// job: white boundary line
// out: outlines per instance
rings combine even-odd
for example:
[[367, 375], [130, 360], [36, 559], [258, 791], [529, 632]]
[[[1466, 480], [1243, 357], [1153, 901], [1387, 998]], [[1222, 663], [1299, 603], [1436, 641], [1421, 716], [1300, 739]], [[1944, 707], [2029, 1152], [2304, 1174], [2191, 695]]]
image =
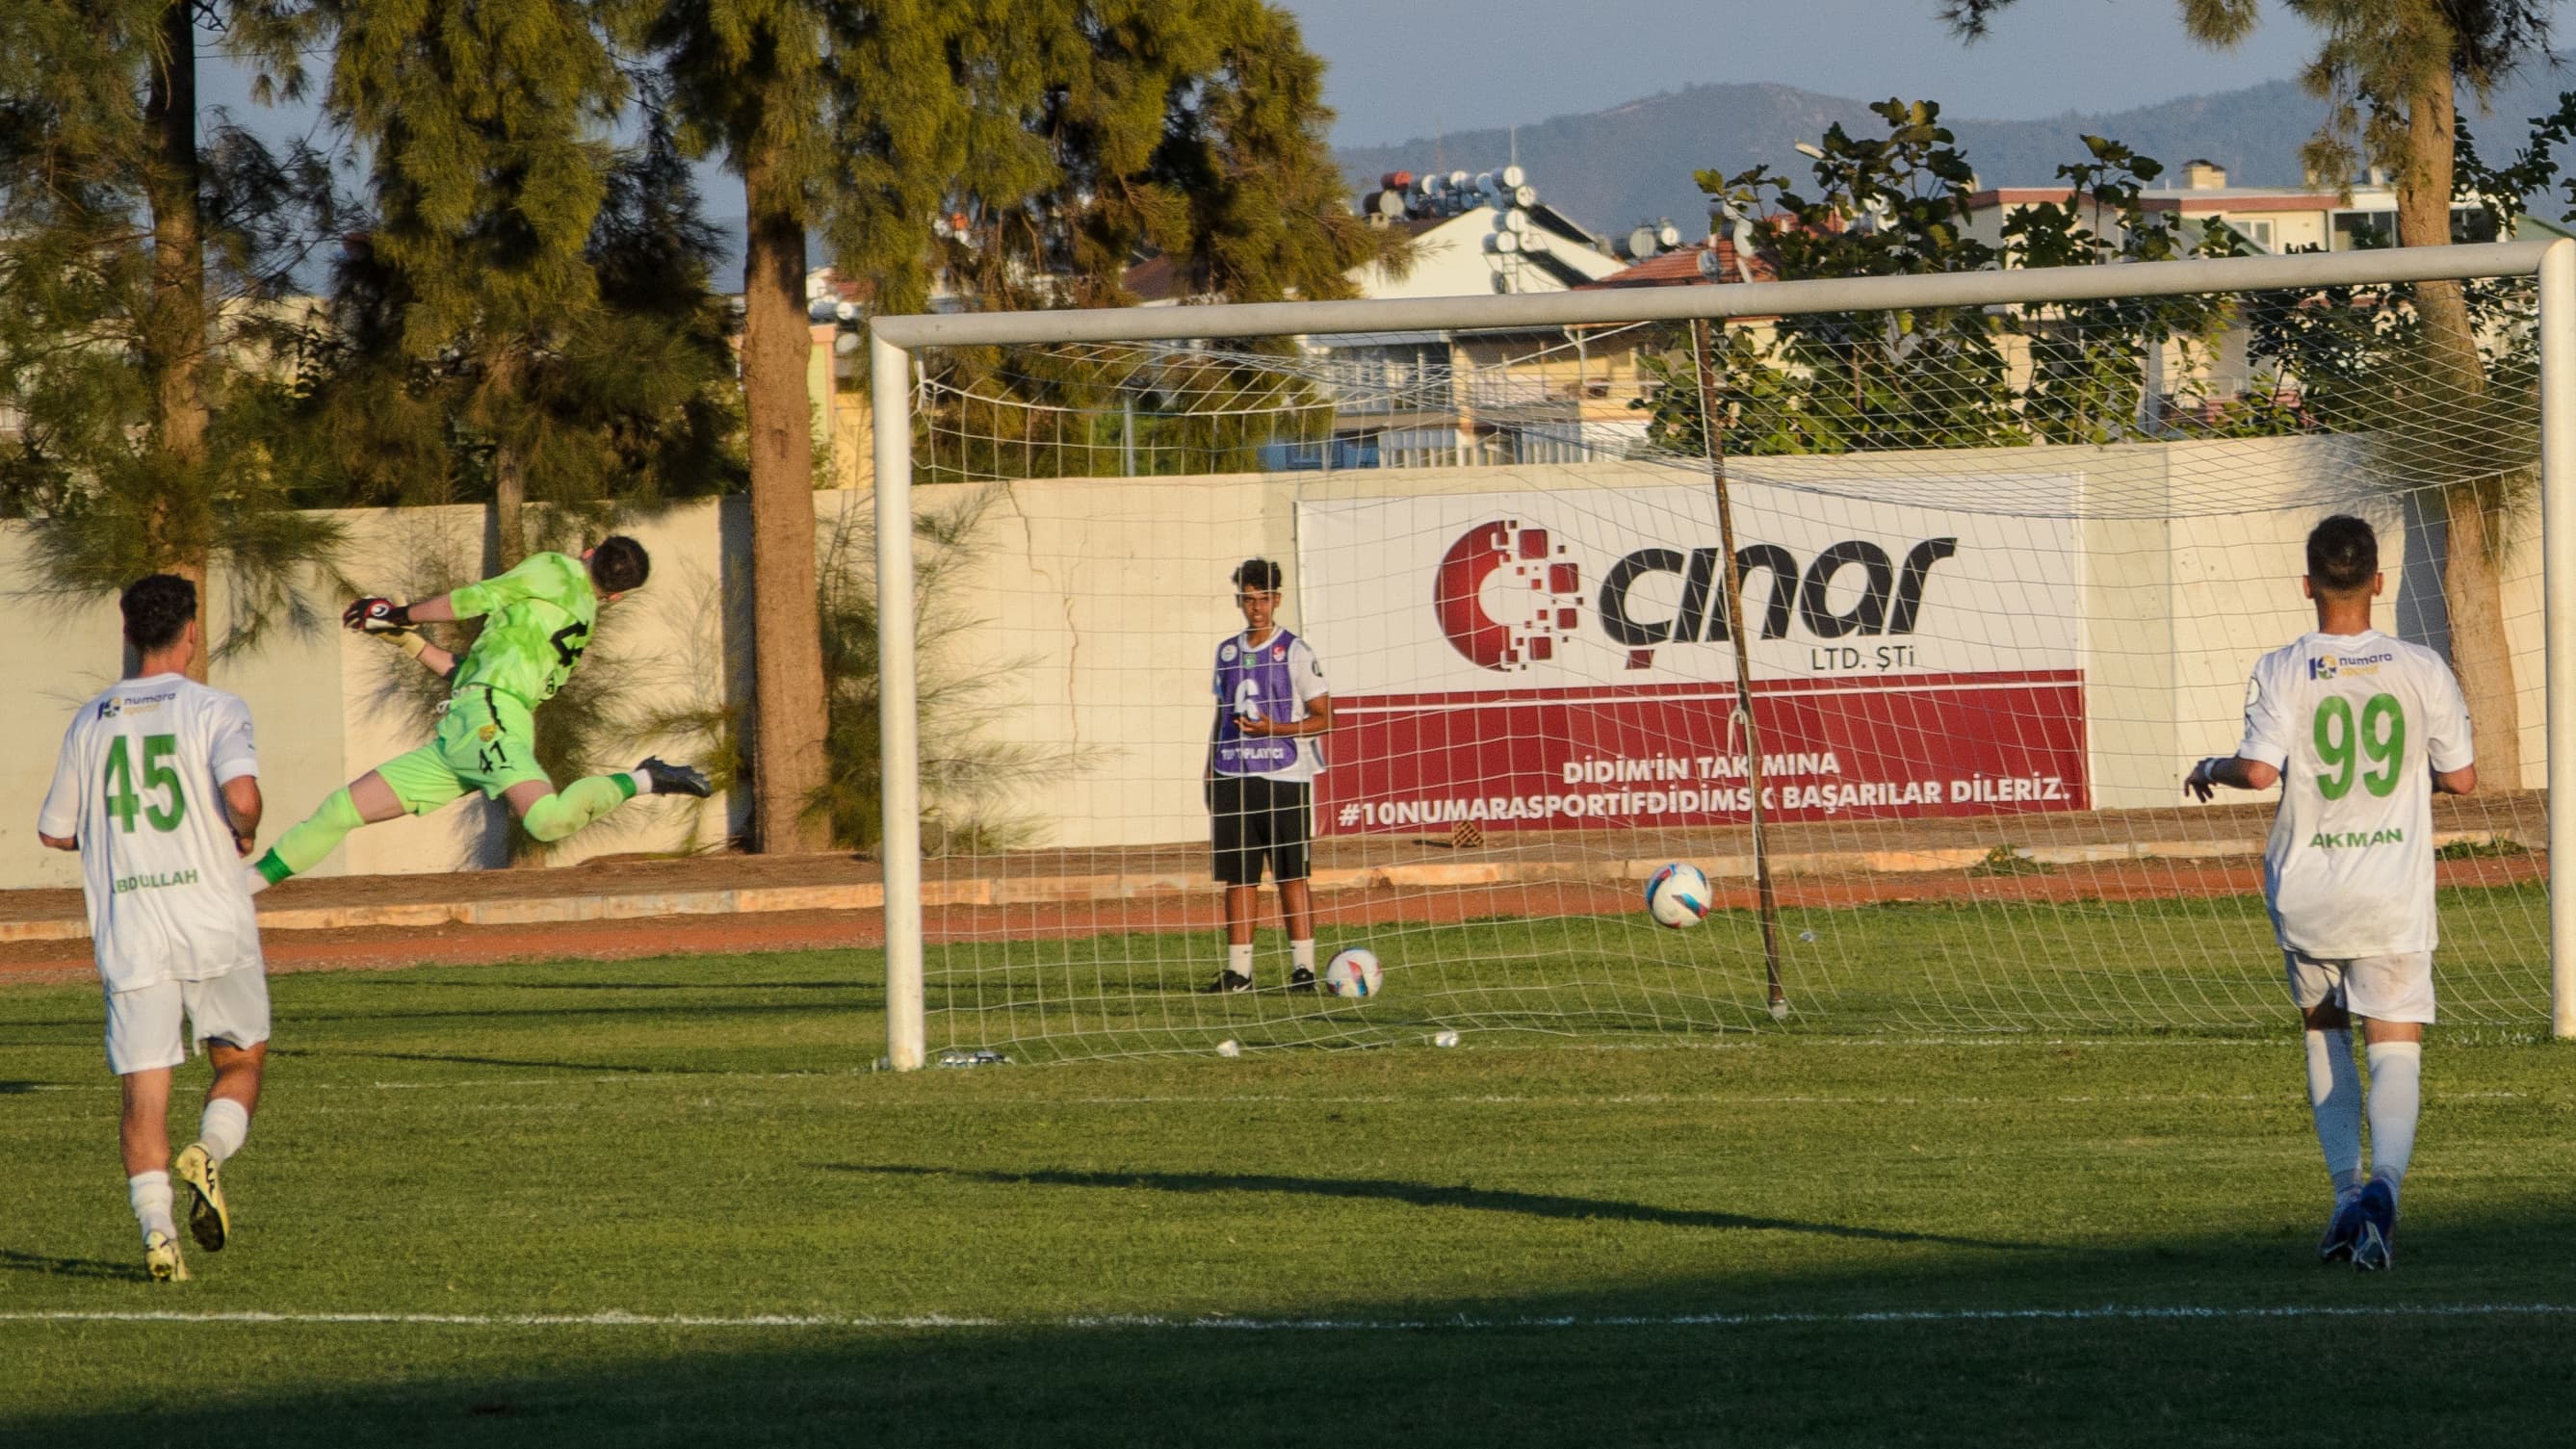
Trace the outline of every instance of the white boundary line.
[[2469, 1319], [2503, 1317], [2576, 1317], [2576, 1305], [2538, 1302], [2358, 1306], [2302, 1305], [2230, 1307], [2187, 1305], [2109, 1305], [2087, 1308], [1869, 1310], [1844, 1313], [1712, 1313], [1643, 1315], [1398, 1318], [1271, 1318], [1240, 1316], [1085, 1315], [1031, 1320], [942, 1315], [658, 1315], [608, 1311], [584, 1314], [459, 1314], [229, 1310], [58, 1310], [0, 1311], [0, 1323], [138, 1323], [467, 1327], [472, 1328], [646, 1328], [884, 1330], [1168, 1329], [1267, 1332], [1463, 1330], [1494, 1331], [1620, 1328], [1917, 1325], [2041, 1322], [2185, 1322], [2331, 1319]]

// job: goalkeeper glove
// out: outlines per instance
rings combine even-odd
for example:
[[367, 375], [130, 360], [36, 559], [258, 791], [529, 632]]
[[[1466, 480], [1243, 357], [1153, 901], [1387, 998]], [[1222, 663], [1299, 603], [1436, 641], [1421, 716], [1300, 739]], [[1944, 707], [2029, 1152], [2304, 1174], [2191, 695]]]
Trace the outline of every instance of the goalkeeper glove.
[[355, 601], [343, 612], [343, 625], [351, 631], [374, 635], [394, 634], [407, 631], [413, 626], [407, 606], [379, 597], [367, 597]]

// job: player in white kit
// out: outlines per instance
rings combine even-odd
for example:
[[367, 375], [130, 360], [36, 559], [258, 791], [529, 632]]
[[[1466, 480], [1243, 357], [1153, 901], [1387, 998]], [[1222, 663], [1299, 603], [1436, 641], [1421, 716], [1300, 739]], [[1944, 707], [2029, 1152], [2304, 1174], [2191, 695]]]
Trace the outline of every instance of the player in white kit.
[[38, 825], [45, 846], [80, 853], [95, 962], [106, 993], [106, 1055], [123, 1088], [121, 1136], [130, 1200], [144, 1236], [147, 1271], [157, 1281], [189, 1277], [176, 1237], [166, 1119], [174, 1069], [186, 1059], [189, 1036], [205, 1041], [215, 1075], [206, 1096], [199, 1139], [181, 1152], [175, 1168], [191, 1192], [190, 1233], [209, 1252], [224, 1247], [231, 1226], [218, 1169], [242, 1145], [259, 1093], [271, 1021], [257, 923], [238, 860], [252, 850], [262, 807], [249, 711], [240, 699], [185, 677], [200, 642], [195, 588], [183, 578], [159, 574], [128, 587], [121, 600], [127, 640], [139, 661], [133, 673], [83, 705], [67, 730]]
[[[2315, 1129], [2333, 1182], [2336, 1202], [2318, 1253], [2368, 1271], [2391, 1267], [2398, 1196], [2411, 1154], [2419, 1106], [2422, 1031], [2436, 1019], [2431, 957], [2438, 940], [2430, 795], [2471, 793], [2476, 784], [2469, 713], [2455, 678], [2438, 654], [2371, 628], [2371, 601], [2383, 590], [2374, 532], [2359, 518], [2337, 515], [2310, 532], [2303, 590], [2315, 602], [2318, 629], [2259, 660], [2249, 683], [2244, 736], [2236, 756], [2204, 759], [2189, 773], [2184, 788], [2205, 802], [2215, 786], [2283, 790], [2265, 854], [2265, 895], [2285, 957], [2290, 993], [2305, 1017], [2308, 1084]], [[2371, 1082], [2367, 1103], [2373, 1162], [2367, 1177], [2361, 1167], [2361, 1092], [2351, 1052], [2349, 1020], [2362, 1017]]]

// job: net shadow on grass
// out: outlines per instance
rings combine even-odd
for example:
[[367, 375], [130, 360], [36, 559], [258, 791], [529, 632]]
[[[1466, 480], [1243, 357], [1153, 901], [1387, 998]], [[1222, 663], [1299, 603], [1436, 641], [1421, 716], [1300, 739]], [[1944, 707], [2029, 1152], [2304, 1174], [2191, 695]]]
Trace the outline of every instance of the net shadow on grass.
[[547, 1070], [614, 1075], [717, 1076], [729, 1075], [732, 1069], [721, 1066], [692, 1066], [663, 1064], [578, 1062], [555, 1059], [524, 1059], [457, 1053], [384, 1051], [338, 1047], [308, 1047], [289, 1050], [272, 1048], [271, 1056], [286, 1058], [296, 1057], [375, 1060]]
[[[161, 1323], [0, 1327], [18, 1343], [58, 1345], [0, 1424], [0, 1441], [59, 1446], [256, 1442], [264, 1449], [716, 1443], [735, 1449], [871, 1444], [1405, 1443], [1415, 1449], [1501, 1444], [1900, 1443], [2262, 1446], [2346, 1442], [2356, 1421], [2393, 1443], [2541, 1443], [2563, 1438], [2564, 1363], [2576, 1349], [2576, 1276], [2545, 1252], [2565, 1223], [2526, 1204], [2523, 1212], [2422, 1231], [2419, 1262], [2383, 1277], [2307, 1266], [2304, 1242], [2262, 1232], [2124, 1240], [2110, 1267], [2084, 1252], [1987, 1257], [1898, 1258], [1758, 1282], [1699, 1277], [1508, 1297], [1407, 1297], [1400, 1281], [1369, 1301], [1319, 1302], [1251, 1321], [1183, 1312], [1158, 1320], [1032, 1312], [1032, 1322], [974, 1326]], [[133, 1290], [112, 1306], [127, 1310], [223, 1308], [210, 1294]], [[2335, 1403], [2278, 1391], [2323, 1354], [2335, 1362]]]
[[[469, 1021], [553, 1020], [582, 1017], [620, 1019], [686, 1013], [692, 1017], [798, 1015], [818, 1009], [812, 1002], [709, 1004], [682, 1006], [656, 1001], [627, 1006], [569, 1005], [547, 1002], [517, 1007], [481, 1007], [449, 1010], [433, 1008], [339, 1012], [298, 1012], [298, 1023], [349, 1022], [382, 1023], [395, 1026], [414, 1026], [451, 1019]], [[509, 990], [523, 989], [514, 983]]]
[[515, 989], [546, 991], [690, 991], [720, 994], [759, 991], [811, 991], [848, 993], [861, 997], [867, 1005], [882, 1008], [882, 986], [875, 983], [818, 981], [791, 982], [783, 981], [728, 983], [719, 986], [699, 983], [602, 981], [598, 982], [565, 982], [519, 983]]
[[826, 1171], [896, 1176], [936, 1177], [1004, 1186], [1018, 1185], [1152, 1191], [1189, 1194], [1238, 1192], [1397, 1202], [1423, 1207], [1499, 1212], [1542, 1218], [1636, 1223], [1677, 1227], [1788, 1232], [1893, 1243], [1911, 1243], [1994, 1251], [2049, 1251], [2053, 1245], [1747, 1215], [1710, 1209], [1667, 1208], [1643, 1203], [1388, 1179], [1351, 1179], [1249, 1174], [1041, 1170], [1009, 1172], [892, 1164], [823, 1164]]
[[[513, 981], [508, 984], [511, 991], [634, 992], [689, 991], [718, 997], [765, 991], [847, 992], [861, 997], [871, 1006], [882, 1005], [882, 986], [880, 982], [807, 980], [803, 981], [709, 982], [699, 981], [648, 981], [616, 979], [576, 981]], [[369, 982], [369, 989], [399, 989], [450, 990], [483, 988], [483, 982], [407, 980], [395, 975]], [[659, 961], [673, 958], [647, 958]]]

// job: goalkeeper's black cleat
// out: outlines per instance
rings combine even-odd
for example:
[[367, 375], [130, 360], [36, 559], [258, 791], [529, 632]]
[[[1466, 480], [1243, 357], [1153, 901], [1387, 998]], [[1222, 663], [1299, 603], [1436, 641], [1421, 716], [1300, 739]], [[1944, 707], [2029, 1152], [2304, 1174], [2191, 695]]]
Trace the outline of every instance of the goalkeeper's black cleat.
[[637, 768], [648, 776], [652, 783], [651, 793], [657, 795], [682, 795], [705, 799], [712, 794], [711, 784], [702, 772], [692, 767], [672, 764], [655, 757], [642, 761]]
[[1225, 994], [1249, 992], [1254, 988], [1251, 977], [1227, 969], [1222, 971], [1215, 981], [1199, 989], [1201, 994]]
[[1293, 969], [1289, 977], [1287, 989], [1290, 993], [1299, 993], [1312, 994], [1316, 989], [1316, 976], [1313, 969], [1301, 966]]

